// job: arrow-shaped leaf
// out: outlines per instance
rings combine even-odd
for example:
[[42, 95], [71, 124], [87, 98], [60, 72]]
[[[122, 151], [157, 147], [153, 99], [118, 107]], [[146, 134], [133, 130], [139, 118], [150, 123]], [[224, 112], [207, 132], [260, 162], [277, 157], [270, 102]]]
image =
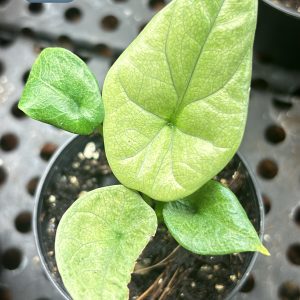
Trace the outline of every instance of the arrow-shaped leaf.
[[203, 255], [220, 255], [240, 252], [257, 251], [269, 256], [268, 250], [262, 244], [253, 226], [249, 220], [246, 213], [236, 197], [230, 190], [219, 183], [215, 181], [210, 181], [195, 193], [183, 200], [172, 202], [165, 204], [163, 211], [164, 220], [170, 232], [180, 245], [192, 252]]
[[108, 73], [104, 84], [103, 95], [106, 116], [104, 123], [104, 136], [108, 160], [116, 177], [126, 186], [141, 191], [156, 200], [167, 201], [179, 199], [193, 193], [222, 169], [230, 160], [240, 144], [244, 131], [247, 113], [252, 60], [252, 46], [256, 24], [257, 0], [173, 0], [168, 6], [155, 16], [146, 28], [121, 56]]

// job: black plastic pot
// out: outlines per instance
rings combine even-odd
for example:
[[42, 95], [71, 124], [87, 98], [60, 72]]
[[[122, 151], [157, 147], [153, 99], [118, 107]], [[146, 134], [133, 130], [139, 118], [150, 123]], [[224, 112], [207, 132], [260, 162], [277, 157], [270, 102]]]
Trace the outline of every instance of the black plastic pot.
[[[50, 196], [49, 192], [57, 183], [55, 182], [64, 175], [67, 179], [68, 174], [62, 175], [65, 171], [61, 171], [66, 167], [73, 163], [74, 157], [78, 157], [78, 152], [82, 153], [88, 143], [92, 142], [96, 144], [97, 149], [101, 149], [104, 154], [104, 147], [102, 138], [98, 136], [84, 137], [80, 136], [76, 136], [66, 143], [56, 154], [52, 159], [41, 180], [37, 191], [34, 215], [34, 229], [36, 244], [43, 268], [49, 279], [60, 293], [64, 299], [71, 299], [64, 287], [56, 267], [55, 259], [53, 251], [54, 247], [55, 231], [59, 220], [63, 214], [76, 198], [68, 190], [66, 186], [56, 186], [56, 188], [66, 189], [63, 193], [64, 197], [63, 201], [58, 202]], [[241, 202], [243, 206], [251, 207], [251, 215], [248, 214], [261, 238], [262, 238], [264, 221], [264, 213], [262, 201], [253, 176], [245, 161], [238, 153], [230, 163], [230, 170], [237, 169], [243, 178], [242, 183], [236, 180], [235, 184], [242, 185], [238, 187], [243, 195]], [[245, 256], [241, 279], [237, 283], [224, 298], [227, 300], [231, 299], [241, 288], [253, 268], [258, 253], [246, 253]], [[105, 186], [119, 183], [104, 165], [104, 168], [99, 168], [106, 170], [102, 176], [98, 174], [98, 186]], [[232, 174], [225, 168], [218, 176], [223, 178], [232, 177]]]
[[296, 9], [292, 7], [285, 6], [281, 3], [277, 1], [271, 0], [262, 0], [265, 2], [269, 5], [280, 11], [284, 12], [284, 13], [292, 16], [298, 18], [300, 18], [300, 12], [296, 11]]
[[299, 57], [300, 49], [300, 40], [299, 36], [300, 32], [300, 13], [277, 3], [271, 0], [264, 0], [264, 2], [259, 0], [259, 7], [258, 22], [255, 43], [255, 49], [259, 57], [268, 62], [271, 62], [290, 69], [300, 69], [300, 63]]

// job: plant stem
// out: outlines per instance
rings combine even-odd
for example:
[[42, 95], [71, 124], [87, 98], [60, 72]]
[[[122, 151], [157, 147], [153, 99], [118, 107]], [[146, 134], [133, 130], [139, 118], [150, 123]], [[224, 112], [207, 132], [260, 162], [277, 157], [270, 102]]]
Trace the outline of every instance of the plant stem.
[[143, 268], [133, 272], [135, 273], [133, 274], [143, 274], [150, 271], [154, 269], [165, 265], [176, 253], [179, 250], [180, 246], [179, 244], [168, 256], [159, 262], [154, 265], [153, 265], [149, 267]]
[[141, 295], [135, 300], [144, 300], [155, 287], [155, 285], [157, 285], [162, 277], [163, 275], [163, 273], [161, 273], [156, 279], [152, 285]]
[[173, 275], [168, 284], [161, 295], [158, 300], [164, 300], [169, 293], [172, 287], [176, 277], [179, 272], [179, 268], [177, 268]]

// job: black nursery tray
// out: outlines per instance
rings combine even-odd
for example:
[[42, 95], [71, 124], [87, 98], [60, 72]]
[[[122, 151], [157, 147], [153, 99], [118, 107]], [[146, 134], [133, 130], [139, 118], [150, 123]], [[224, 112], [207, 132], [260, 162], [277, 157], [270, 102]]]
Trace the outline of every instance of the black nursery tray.
[[[38, 180], [45, 169], [48, 160], [55, 148], [63, 144], [71, 135], [52, 127], [27, 119], [16, 107], [16, 102], [20, 97], [29, 69], [40, 50], [45, 47], [56, 45], [68, 47], [73, 50], [87, 61], [101, 85], [108, 68], [117, 56], [132, 40], [144, 25], [163, 4], [163, 0], [131, 0], [123, 1], [101, 0], [94, 1], [82, 0], [67, 4], [30, 5], [24, 0], [0, 0], [0, 206], [0, 300], [40, 300], [44, 299], [61, 300], [60, 296], [43, 274], [38, 257], [30, 224], [34, 203], [33, 195]], [[249, 300], [300, 299], [300, 123], [300, 72], [286, 70], [275, 66], [261, 53], [256, 53], [254, 67], [248, 124], [241, 152], [257, 176], [259, 186], [264, 197], [266, 212], [266, 219], [264, 240], [272, 255], [270, 258], [260, 256], [250, 277], [242, 292], [237, 295], [236, 300]]]

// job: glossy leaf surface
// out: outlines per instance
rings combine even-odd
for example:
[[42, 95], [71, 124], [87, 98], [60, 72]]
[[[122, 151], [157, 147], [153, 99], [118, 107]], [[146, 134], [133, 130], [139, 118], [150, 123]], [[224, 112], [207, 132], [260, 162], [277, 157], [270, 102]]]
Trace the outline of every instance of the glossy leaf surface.
[[247, 113], [251, 72], [253, 39], [256, 25], [257, 0], [174, 0], [164, 9], [158, 13], [138, 37], [121, 56], [110, 70], [105, 81], [103, 95], [106, 117], [104, 123], [104, 135], [108, 160], [115, 175], [124, 185], [140, 191], [157, 200], [166, 201], [179, 199], [193, 193], [222, 169], [230, 160], [240, 144], [244, 131]]

